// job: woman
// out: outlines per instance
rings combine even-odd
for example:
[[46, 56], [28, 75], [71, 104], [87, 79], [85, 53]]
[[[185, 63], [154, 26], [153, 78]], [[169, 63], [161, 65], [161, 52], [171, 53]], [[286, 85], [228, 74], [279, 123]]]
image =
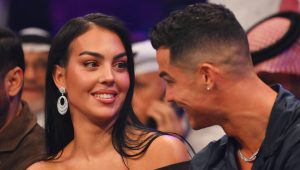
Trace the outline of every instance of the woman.
[[54, 40], [49, 55], [46, 82], [46, 134], [48, 155], [49, 159], [32, 165], [29, 169], [133, 169], [155, 169], [175, 163], [189, 160], [189, 156], [183, 143], [176, 138], [144, 128], [133, 113], [131, 102], [134, 84], [134, 67], [131, 46], [122, 23], [113, 17], [95, 13], [71, 20], [61, 28]]

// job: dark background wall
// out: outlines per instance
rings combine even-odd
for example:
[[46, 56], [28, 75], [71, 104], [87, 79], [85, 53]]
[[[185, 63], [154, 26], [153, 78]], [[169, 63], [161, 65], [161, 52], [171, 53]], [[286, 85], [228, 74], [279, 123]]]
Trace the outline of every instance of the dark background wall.
[[50, 31], [53, 36], [65, 22], [72, 18], [85, 15], [85, 14], [93, 12], [99, 12], [116, 16], [124, 22], [131, 32], [131, 36], [133, 41], [146, 39], [149, 31], [153, 25], [169, 14], [173, 10], [182, 8], [187, 5], [198, 2], [204, 2], [207, 0], [10, 0], [9, 9], [9, 13], [7, 21], [7, 26], [16, 31], [18, 31], [23, 28], [33, 26], [40, 27]]

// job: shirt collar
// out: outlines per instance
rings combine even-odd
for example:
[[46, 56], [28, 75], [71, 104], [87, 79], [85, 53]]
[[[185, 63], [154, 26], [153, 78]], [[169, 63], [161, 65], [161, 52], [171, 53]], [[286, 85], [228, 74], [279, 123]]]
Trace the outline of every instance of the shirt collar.
[[282, 87], [281, 85], [277, 84], [271, 87], [278, 93], [270, 115], [269, 121], [266, 133], [266, 136], [260, 149], [260, 154], [265, 157], [268, 157], [272, 155], [280, 145], [284, 138], [287, 133], [288, 129], [298, 116], [297, 115], [294, 111], [294, 109], [297, 105], [299, 108], [299, 102], [296, 102], [297, 100], [294, 95], [289, 92], [283, 88]]

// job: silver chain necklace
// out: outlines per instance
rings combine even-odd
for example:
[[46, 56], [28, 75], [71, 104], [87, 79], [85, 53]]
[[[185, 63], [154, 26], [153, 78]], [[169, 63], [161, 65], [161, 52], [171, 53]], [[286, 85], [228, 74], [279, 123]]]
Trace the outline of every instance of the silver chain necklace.
[[258, 149], [250, 158], [249, 156], [249, 158], [242, 154], [239, 148], [238, 150], [238, 154], [241, 159], [246, 162], [251, 162], [255, 161], [256, 157], [257, 159], [257, 155], [259, 151]]

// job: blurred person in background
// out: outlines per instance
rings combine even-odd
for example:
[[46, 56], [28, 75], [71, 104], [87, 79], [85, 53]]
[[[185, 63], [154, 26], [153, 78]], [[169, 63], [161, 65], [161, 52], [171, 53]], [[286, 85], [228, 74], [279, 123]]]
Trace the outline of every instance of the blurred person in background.
[[37, 124], [36, 117], [30, 110], [27, 104], [21, 100], [21, 97], [23, 85], [23, 75], [25, 67], [24, 58], [20, 40], [18, 38], [14, 33], [6, 29], [0, 28], [0, 170], [22, 170], [27, 168], [32, 163], [42, 159], [45, 155], [45, 146], [43, 129]]
[[158, 64], [156, 58], [156, 51], [152, 46], [150, 40], [147, 40], [138, 42], [132, 44], [133, 52], [135, 55], [134, 59], [135, 63], [135, 84], [133, 102], [133, 107], [136, 114], [140, 121], [148, 127], [155, 128], [161, 131], [166, 132], [171, 132], [179, 134], [186, 138], [196, 151], [198, 151], [205, 147], [210, 141], [216, 140], [223, 136], [224, 132], [220, 126], [214, 126], [206, 128], [197, 131], [190, 129], [187, 118], [188, 119], [184, 113], [183, 109], [179, 108], [174, 102], [170, 103], [165, 100], [165, 95], [166, 85], [162, 78], [159, 77], [159, 71]]
[[44, 121], [45, 117], [44, 110], [45, 84], [45, 80], [47, 61], [49, 51], [51, 42], [50, 35], [48, 32], [42, 29], [33, 27], [29, 27], [21, 30], [20, 35], [22, 43], [22, 47], [24, 52], [25, 62], [26, 68], [24, 76], [24, 88], [22, 96], [22, 99], [28, 103], [29, 107], [33, 113], [37, 115], [38, 124], [44, 127]]
[[277, 83], [279, 83], [288, 90], [292, 92], [300, 100], [300, 40], [299, 36], [300, 34], [300, 14], [295, 12], [279, 12], [262, 20], [249, 29], [247, 33], [250, 49], [255, 71], [262, 80], [266, 83], [270, 85]]

